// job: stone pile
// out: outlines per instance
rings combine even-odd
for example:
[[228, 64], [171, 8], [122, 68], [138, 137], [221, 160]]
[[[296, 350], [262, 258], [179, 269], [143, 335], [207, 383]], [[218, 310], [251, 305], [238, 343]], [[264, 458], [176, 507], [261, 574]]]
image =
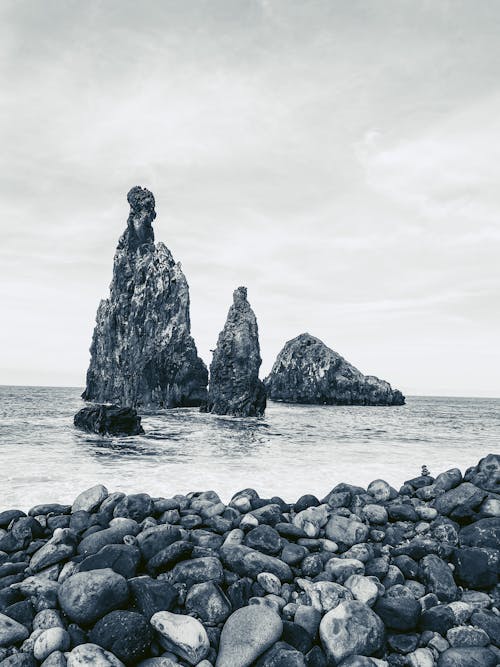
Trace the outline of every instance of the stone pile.
[[408, 480], [398, 491], [382, 480], [375, 480], [366, 489], [342, 482], [321, 500], [309, 494], [290, 504], [277, 497], [262, 499], [252, 488], [237, 492], [226, 506], [213, 490], [157, 499], [145, 494], [110, 493], [101, 485], [81, 493], [70, 506], [53, 503], [33, 507], [27, 514], [17, 509], [0, 512], [0, 667], [118, 667], [122, 666], [275, 667], [494, 667], [500, 664], [500, 455], [489, 455], [463, 475], [455, 468], [432, 478], [428, 473]]

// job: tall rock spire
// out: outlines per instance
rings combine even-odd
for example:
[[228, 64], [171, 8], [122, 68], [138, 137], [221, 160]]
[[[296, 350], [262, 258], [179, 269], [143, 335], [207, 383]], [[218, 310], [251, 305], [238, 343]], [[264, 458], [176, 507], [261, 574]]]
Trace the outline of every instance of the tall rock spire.
[[217, 345], [210, 368], [210, 380], [207, 410], [212, 413], [242, 417], [263, 415], [266, 405], [266, 394], [264, 386], [258, 377], [261, 360], [256, 317], [247, 299], [247, 288], [239, 287], [233, 292], [233, 303], [230, 308], [224, 328], [219, 335]]
[[114, 259], [113, 275], [109, 297], [99, 304], [90, 352], [91, 358], [83, 399], [91, 401], [116, 403], [122, 406], [139, 407], [160, 407], [197, 406], [205, 404], [208, 373], [203, 361], [198, 357], [194, 341], [190, 334], [189, 295], [188, 284], [179, 264], [175, 262], [168, 248], [161, 242], [155, 244], [152, 223], [156, 217], [154, 196], [149, 190], [136, 186], [126, 195], [131, 208], [126, 229], [119, 241]]

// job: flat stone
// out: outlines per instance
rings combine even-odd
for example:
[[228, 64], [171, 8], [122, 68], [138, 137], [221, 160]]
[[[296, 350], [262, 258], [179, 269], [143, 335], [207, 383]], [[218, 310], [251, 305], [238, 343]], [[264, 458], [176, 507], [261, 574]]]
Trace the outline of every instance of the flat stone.
[[13, 619], [5, 615], [0, 613], [0, 647], [10, 647], [18, 644], [28, 638], [29, 634], [30, 634], [27, 628]]
[[497, 663], [497, 659], [495, 654], [487, 648], [451, 648], [446, 650], [440, 655], [436, 667], [496, 667]]
[[247, 667], [255, 661], [281, 637], [283, 626], [280, 616], [270, 608], [258, 605], [251, 605], [237, 610], [228, 618], [222, 630], [216, 667]]

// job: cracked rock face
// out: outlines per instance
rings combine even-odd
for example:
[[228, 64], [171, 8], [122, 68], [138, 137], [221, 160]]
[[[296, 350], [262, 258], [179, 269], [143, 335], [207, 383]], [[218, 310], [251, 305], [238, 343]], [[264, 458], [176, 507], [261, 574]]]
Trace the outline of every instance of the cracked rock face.
[[292, 403], [339, 405], [404, 405], [405, 399], [401, 392], [392, 388], [389, 383], [374, 376], [365, 376], [336, 352], [327, 347], [323, 342], [306, 332], [287, 342], [277, 357], [270, 374], [264, 381], [269, 399]]
[[190, 334], [189, 288], [179, 263], [175, 262], [168, 248], [161, 242], [155, 244], [152, 223], [156, 217], [154, 196], [149, 190], [136, 186], [126, 195], [131, 208], [126, 229], [119, 241], [114, 259], [113, 277], [109, 297], [99, 304], [90, 352], [91, 360], [87, 375], [86, 388], [82, 396], [85, 400], [135, 407], [166, 408], [203, 405], [206, 401], [207, 369], [198, 355], [194, 341]]
[[239, 287], [233, 294], [233, 299], [224, 328], [220, 334], [210, 367], [210, 380], [207, 409], [210, 412], [222, 415], [230, 415], [240, 417], [263, 416], [266, 404], [266, 394], [264, 385], [258, 376], [261, 362], [257, 323], [255, 315], [247, 300], [247, 291], [245, 287]]

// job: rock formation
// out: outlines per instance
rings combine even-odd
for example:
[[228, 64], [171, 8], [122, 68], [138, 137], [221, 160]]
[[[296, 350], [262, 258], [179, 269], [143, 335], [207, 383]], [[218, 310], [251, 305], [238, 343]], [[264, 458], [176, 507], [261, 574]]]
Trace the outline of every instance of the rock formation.
[[233, 292], [233, 299], [224, 328], [219, 335], [217, 345], [210, 368], [210, 378], [207, 411], [218, 414], [242, 417], [263, 415], [266, 404], [266, 396], [265, 387], [258, 377], [261, 360], [256, 317], [247, 300], [247, 291], [245, 287], [240, 287]]
[[74, 425], [79, 429], [103, 435], [119, 436], [144, 434], [144, 430], [141, 425], [141, 417], [137, 413], [135, 409], [126, 407], [122, 408], [114, 405], [93, 405], [82, 409], [74, 416]]
[[404, 405], [405, 399], [400, 391], [392, 389], [389, 383], [372, 376], [366, 376], [318, 339], [306, 332], [287, 342], [277, 357], [270, 374], [264, 381], [269, 399], [293, 403], [340, 405]]
[[190, 334], [189, 295], [188, 284], [180, 266], [163, 243], [155, 244], [152, 223], [156, 216], [154, 195], [149, 191], [138, 186], [131, 189], [127, 198], [131, 208], [126, 229], [119, 241], [114, 260], [114, 266], [109, 298], [101, 301], [97, 312], [96, 323], [90, 350], [91, 359], [88, 371], [86, 388], [82, 396], [86, 400], [102, 403], [116, 403], [122, 406], [160, 407], [197, 406], [205, 404], [208, 373], [203, 361], [198, 357], [195, 344]]

